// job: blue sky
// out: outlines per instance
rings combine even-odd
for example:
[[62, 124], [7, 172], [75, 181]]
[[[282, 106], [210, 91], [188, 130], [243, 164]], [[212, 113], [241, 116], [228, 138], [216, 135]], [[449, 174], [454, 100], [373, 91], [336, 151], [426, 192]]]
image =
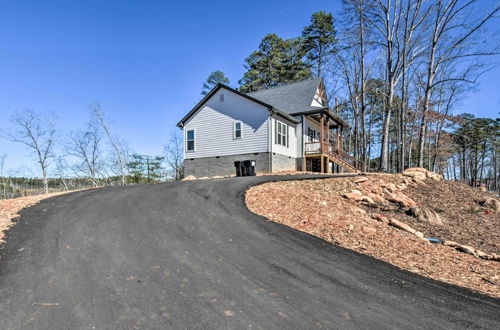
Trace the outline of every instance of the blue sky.
[[[338, 13], [341, 1], [130, 1], [74, 1], [70, 0], [32, 1], [1, 1], [0, 20], [0, 129], [9, 129], [8, 119], [14, 110], [30, 109], [54, 112], [57, 117], [57, 127], [65, 131], [84, 127], [87, 120], [89, 105], [98, 101], [111, 121], [113, 131], [128, 142], [131, 148], [142, 154], [161, 154], [170, 132], [175, 129], [175, 123], [199, 100], [201, 85], [211, 71], [218, 69], [226, 73], [235, 87], [244, 72], [243, 61], [255, 49], [264, 35], [274, 32], [285, 39], [298, 36], [314, 11], [323, 10]], [[479, 116], [496, 116], [500, 106], [498, 79], [500, 72], [498, 68], [483, 76], [478, 90], [463, 103], [463, 110]], [[19, 146], [0, 139], [0, 153], [7, 153], [10, 167], [29, 163], [28, 152]]]

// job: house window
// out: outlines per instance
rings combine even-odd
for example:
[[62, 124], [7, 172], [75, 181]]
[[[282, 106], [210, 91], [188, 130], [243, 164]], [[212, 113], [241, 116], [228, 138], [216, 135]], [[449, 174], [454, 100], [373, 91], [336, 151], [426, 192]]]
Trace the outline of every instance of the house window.
[[241, 122], [235, 122], [234, 125], [234, 139], [241, 139], [242, 137], [242, 126]]
[[275, 144], [278, 144], [283, 146], [288, 147], [288, 125], [285, 124], [278, 121], [276, 121], [275, 124]]
[[220, 102], [224, 102], [224, 94], [220, 94], [219, 96]]
[[195, 131], [193, 130], [188, 130], [186, 134], [186, 138], [187, 144], [186, 142], [187, 151], [194, 151], [195, 149]]

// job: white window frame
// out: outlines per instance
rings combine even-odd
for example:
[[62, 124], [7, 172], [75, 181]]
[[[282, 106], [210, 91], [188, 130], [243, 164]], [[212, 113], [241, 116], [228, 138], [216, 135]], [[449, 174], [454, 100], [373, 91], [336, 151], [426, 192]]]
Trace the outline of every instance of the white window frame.
[[[196, 129], [188, 129], [190, 130], [186, 130], [186, 137], [185, 135], [186, 143], [185, 148], [186, 152], [195, 152], [196, 148]], [[188, 148], [190, 140], [188, 138], [189, 132], [192, 131], [193, 133], [193, 140], [192, 138], [193, 144], [193, 149], [190, 149]]]
[[275, 120], [275, 144], [283, 146], [287, 148], [289, 147], [289, 125], [286, 124], [277, 120]]
[[[233, 139], [235, 140], [239, 140], [243, 138], [243, 126], [241, 121], [235, 121], [233, 125]], [[239, 128], [240, 134], [240, 135], [238, 138], [236, 135], [236, 130], [237, 132], [236, 125], [239, 124], [240, 126], [240, 130]]]

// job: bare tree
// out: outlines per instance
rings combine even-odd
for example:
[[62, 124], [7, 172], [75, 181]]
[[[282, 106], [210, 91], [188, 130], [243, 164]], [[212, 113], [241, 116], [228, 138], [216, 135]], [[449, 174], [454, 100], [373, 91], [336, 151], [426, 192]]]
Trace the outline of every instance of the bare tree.
[[[374, 38], [372, 42], [380, 46], [383, 51], [384, 65], [385, 69], [386, 97], [383, 125], [381, 150], [380, 159], [380, 170], [386, 173], [389, 169], [389, 136], [391, 121], [391, 117], [394, 111], [394, 102], [396, 86], [408, 67], [420, 55], [422, 51], [417, 49], [415, 33], [424, 20], [427, 13], [421, 13], [422, 0], [374, 0], [364, 13], [365, 18], [378, 34], [378, 38]], [[401, 145], [398, 146], [402, 149]]]
[[66, 150], [68, 154], [77, 158], [79, 163], [77, 165], [79, 172], [83, 172], [91, 181], [94, 187], [98, 187], [97, 177], [102, 166], [101, 155], [101, 142], [103, 135], [100, 124], [95, 117], [88, 123], [86, 131], [79, 130], [71, 132], [68, 137], [68, 142], [66, 146]]
[[108, 125], [106, 121], [103, 113], [99, 104], [95, 104], [90, 108], [93, 114], [107, 137], [114, 151], [115, 155], [114, 159], [117, 164], [119, 170], [119, 174], [121, 179], [121, 185], [125, 185], [126, 183], [127, 160], [126, 153], [122, 145], [117, 138], [113, 137], [111, 133]]
[[16, 112], [11, 118], [12, 123], [17, 127], [16, 131], [9, 134], [8, 137], [11, 141], [24, 144], [31, 152], [35, 154], [36, 158], [41, 170], [43, 182], [43, 189], [44, 193], [48, 193], [48, 168], [50, 165], [50, 159], [54, 156], [53, 151], [54, 143], [56, 132], [54, 125], [52, 116], [42, 116], [31, 110], [27, 110], [22, 112]]
[[168, 144], [164, 147], [165, 155], [165, 160], [167, 163], [170, 174], [176, 180], [181, 180], [184, 175], [184, 167], [183, 160], [184, 156], [183, 139], [182, 135], [177, 131], [171, 133], [170, 139]]
[[66, 170], [68, 167], [68, 165], [63, 157], [57, 157], [56, 161], [55, 162], [55, 171], [61, 182], [63, 186], [64, 191], [68, 191], [69, 189], [66, 180], [65, 176], [66, 174]]
[[7, 156], [7, 154], [0, 154], [0, 178], [2, 181], [2, 193], [3, 199], [6, 199], [7, 197], [7, 180], [5, 170], [5, 160]]
[[[482, 27], [491, 19], [500, 12], [500, 7], [498, 3], [487, 13], [481, 18], [476, 17], [474, 5], [478, 4], [480, 0], [435, 0], [431, 6], [431, 24], [427, 55], [427, 59], [425, 63], [424, 96], [422, 103], [422, 113], [420, 124], [418, 146], [418, 166], [422, 167], [424, 163], [424, 154], [428, 115], [431, 105], [432, 95], [436, 87], [446, 82], [453, 81], [462, 81], [474, 84], [482, 73], [482, 66], [478, 59], [485, 56], [498, 54], [499, 45], [493, 42], [493, 48], [485, 46], [478, 46], [473, 39], [482, 32]], [[449, 69], [452, 74], [442, 79], [436, 79], [443, 68]]]

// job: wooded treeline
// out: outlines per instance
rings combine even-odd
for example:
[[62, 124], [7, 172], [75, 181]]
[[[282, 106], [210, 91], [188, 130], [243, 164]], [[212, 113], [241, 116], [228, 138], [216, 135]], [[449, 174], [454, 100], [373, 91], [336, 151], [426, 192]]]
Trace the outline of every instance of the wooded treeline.
[[[477, 118], [467, 114], [455, 115], [468, 110], [460, 108], [461, 100], [477, 86], [478, 79], [498, 61], [500, 43], [491, 22], [498, 19], [500, 9], [499, 2], [471, 0], [344, 0], [342, 12], [337, 16], [321, 11], [313, 14], [310, 23], [297, 38], [284, 40], [275, 34], [265, 36], [259, 46], [245, 61], [246, 72], [239, 82], [241, 91], [246, 92], [277, 86], [321, 75], [327, 87], [332, 109], [352, 125], [345, 137], [345, 148], [357, 159], [364, 162], [367, 170], [387, 172], [400, 172], [409, 167], [424, 167], [443, 174], [452, 179], [463, 180], [472, 185], [485, 182], [493, 189], [498, 190], [498, 149], [499, 119]], [[496, 109], [490, 109], [492, 117]]]

